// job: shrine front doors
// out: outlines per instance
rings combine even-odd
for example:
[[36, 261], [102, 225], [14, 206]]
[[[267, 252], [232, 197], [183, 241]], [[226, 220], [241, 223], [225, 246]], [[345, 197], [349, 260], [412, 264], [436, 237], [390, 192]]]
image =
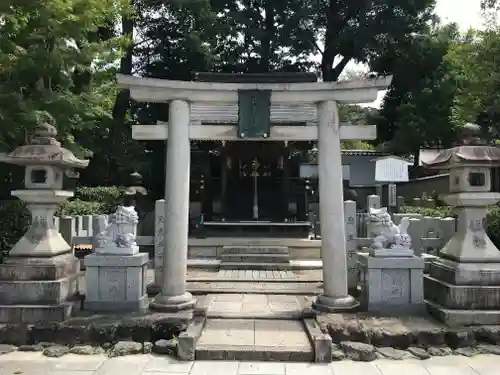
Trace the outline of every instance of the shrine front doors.
[[282, 169], [279, 158], [265, 157], [257, 155], [248, 154], [246, 155], [236, 156], [232, 158], [228, 169], [227, 208], [227, 220], [244, 221], [258, 220], [261, 221], [283, 221], [285, 217], [284, 211]]

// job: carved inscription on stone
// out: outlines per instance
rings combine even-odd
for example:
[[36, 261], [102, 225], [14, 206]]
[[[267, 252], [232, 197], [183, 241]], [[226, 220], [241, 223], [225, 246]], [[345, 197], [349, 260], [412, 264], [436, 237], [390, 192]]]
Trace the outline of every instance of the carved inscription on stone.
[[155, 254], [154, 260], [155, 276], [155, 284], [160, 285], [161, 283], [163, 271], [163, 259], [165, 243], [165, 200], [160, 200], [156, 202], [155, 211], [155, 236], [154, 240]]
[[100, 299], [111, 301], [116, 301], [125, 300], [126, 296], [125, 294], [126, 288], [124, 287], [125, 281], [126, 283], [124, 270], [114, 270], [107, 268], [101, 271], [100, 277], [103, 282], [99, 283], [100, 293]]
[[40, 243], [46, 236], [48, 230], [53, 228], [54, 226], [52, 221], [49, 223], [46, 216], [39, 215], [35, 215], [32, 219], [31, 225], [27, 232], [25, 236], [31, 243], [36, 244]]
[[348, 288], [356, 288], [358, 281], [357, 256], [356, 219], [356, 203], [353, 201], [345, 201], [344, 204], [344, 216], [345, 222], [346, 244], [346, 251], [348, 274]]
[[399, 303], [408, 303], [408, 288], [409, 286], [408, 271], [404, 270], [397, 270], [384, 269], [382, 272], [382, 286], [383, 300], [392, 303], [390, 304]]
[[486, 248], [486, 244], [484, 228], [485, 228], [485, 218], [481, 219], [474, 219], [469, 221], [469, 230], [473, 233], [473, 237], [472, 240], [474, 248], [482, 249]]

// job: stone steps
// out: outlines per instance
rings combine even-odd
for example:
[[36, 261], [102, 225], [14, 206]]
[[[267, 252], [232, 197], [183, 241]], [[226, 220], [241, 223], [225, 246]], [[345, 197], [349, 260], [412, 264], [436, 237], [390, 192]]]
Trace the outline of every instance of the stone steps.
[[195, 360], [232, 360], [309, 362], [314, 361], [314, 351], [302, 321], [292, 320], [227, 319], [212, 319], [208, 318], [196, 345]]
[[221, 259], [220, 270], [286, 270], [290, 268], [289, 253], [288, 248], [281, 246], [240, 246], [230, 247], [228, 246], [223, 248], [220, 258]]
[[219, 269], [222, 270], [287, 270], [291, 268], [289, 262], [274, 262], [276, 263], [270, 262], [222, 262]]
[[284, 254], [288, 255], [289, 253], [287, 246], [224, 246], [222, 250], [222, 254]]
[[289, 254], [283, 254], [263, 253], [261, 254], [222, 254], [220, 258], [223, 263], [239, 262], [250, 263], [256, 263], [260, 262], [271, 263], [289, 263]]
[[240, 293], [249, 294], [271, 294], [294, 295], [317, 295], [322, 293], [323, 289], [321, 282], [298, 282], [292, 281], [274, 282], [236, 281], [227, 281], [221, 280], [212, 282], [195, 282], [187, 281], [187, 287], [188, 291], [196, 295], [205, 294], [223, 293], [228, 294]]

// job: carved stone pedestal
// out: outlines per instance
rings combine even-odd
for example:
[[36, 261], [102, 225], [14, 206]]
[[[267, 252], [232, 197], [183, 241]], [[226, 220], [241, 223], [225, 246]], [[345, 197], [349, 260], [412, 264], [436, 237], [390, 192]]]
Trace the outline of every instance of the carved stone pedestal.
[[497, 325], [500, 321], [500, 263], [463, 263], [441, 258], [439, 258], [430, 264], [430, 271], [424, 280], [426, 303], [430, 313], [440, 320], [451, 326], [458, 325]]
[[4, 264], [0, 265], [0, 323], [24, 323], [31, 324], [43, 321], [62, 321], [68, 318], [75, 309], [79, 308], [80, 302], [77, 298], [79, 262], [77, 258], [70, 254], [66, 254], [48, 258], [7, 258]]
[[366, 254], [359, 254], [358, 259], [358, 266], [360, 270], [360, 277], [361, 289], [360, 298], [361, 306], [371, 312], [377, 312], [395, 314], [401, 313], [418, 314], [425, 312], [425, 306], [423, 298], [423, 279], [424, 261], [420, 258], [413, 255], [400, 256], [376, 257]]
[[142, 311], [148, 308], [148, 299], [146, 291], [147, 281], [147, 266], [149, 259], [147, 253], [140, 253], [133, 255], [108, 255], [90, 254], [84, 258], [84, 263], [86, 267], [86, 273], [85, 277], [86, 285], [86, 292], [84, 304], [84, 309], [99, 312], [111, 311], [122, 312]]

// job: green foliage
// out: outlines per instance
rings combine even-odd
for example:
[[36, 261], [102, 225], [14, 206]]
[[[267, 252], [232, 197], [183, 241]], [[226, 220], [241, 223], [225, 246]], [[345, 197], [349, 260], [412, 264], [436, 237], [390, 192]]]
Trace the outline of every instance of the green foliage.
[[500, 248], [500, 207], [496, 206], [490, 207], [487, 217], [487, 231], [488, 235], [492, 241], [496, 246]]
[[11, 1], [9, 7], [1, 8], [0, 40], [0, 151], [11, 151], [13, 147], [26, 142], [34, 126], [42, 120], [54, 122], [58, 129], [61, 140], [66, 147], [78, 152], [84, 152], [76, 141], [74, 131], [94, 128], [102, 118], [109, 117], [116, 90], [112, 79], [114, 70], [111, 64], [119, 57], [121, 39], [114, 36], [113, 26], [117, 18], [126, 8], [123, 0], [63, 0]]
[[95, 187], [78, 187], [75, 191], [75, 198], [82, 201], [99, 202], [107, 205], [116, 207], [120, 198], [122, 192], [121, 188], [114, 186], [99, 186]]
[[498, 138], [500, 134], [500, 98], [498, 94], [498, 88], [500, 84], [500, 62], [498, 58], [500, 54], [500, 27], [497, 26], [483, 31], [469, 31], [464, 38], [454, 45], [447, 57], [448, 62], [454, 69], [458, 88], [453, 114], [456, 122], [461, 123], [470, 122], [480, 125], [484, 131], [484, 135], [492, 139]]
[[411, 213], [420, 214], [424, 216], [437, 217], [453, 217], [452, 207], [448, 206], [433, 207], [433, 208], [417, 206], [402, 206], [400, 209], [401, 213]]
[[449, 147], [455, 139], [456, 126], [452, 119], [452, 112], [456, 91], [456, 82], [451, 68], [446, 59], [449, 48], [459, 35], [455, 24], [442, 27], [431, 28], [424, 34], [411, 39], [403, 43], [389, 44], [386, 53], [379, 59], [372, 64], [374, 68], [387, 74], [393, 74], [393, 81], [383, 104], [377, 122], [379, 142], [385, 142], [386, 150], [399, 154], [414, 154], [416, 162], [418, 162], [418, 152], [423, 147]]
[[109, 187], [99, 186], [97, 187], [78, 187], [75, 191], [75, 198], [71, 200], [64, 202], [59, 208], [57, 215], [62, 216], [93, 215], [106, 214], [112, 213], [115, 210], [121, 199], [121, 189], [118, 187]]
[[343, 140], [345, 141], [341, 141], [341, 148], [344, 150], [375, 150], [374, 146], [364, 141], [356, 140]]
[[31, 218], [31, 216], [25, 204], [19, 200], [10, 200], [8, 201], [4, 201], [0, 203], [0, 247], [1, 257], [3, 257], [17, 242], [24, 234], [28, 228]]
[[[486, 220], [487, 226], [487, 233], [489, 237], [496, 246], [500, 248], [500, 207], [495, 205], [490, 207], [488, 211]], [[448, 206], [444, 206], [433, 208], [429, 208], [417, 206], [404, 206], [400, 208], [402, 213], [416, 213], [420, 214], [424, 216], [439, 217], [453, 217], [452, 207]]]
[[70, 216], [89, 215], [93, 215], [106, 214], [110, 213], [109, 208], [107, 205], [101, 202], [91, 201], [84, 201], [77, 199], [73, 199], [75, 200], [68, 201], [61, 204], [56, 214], [58, 216]]

